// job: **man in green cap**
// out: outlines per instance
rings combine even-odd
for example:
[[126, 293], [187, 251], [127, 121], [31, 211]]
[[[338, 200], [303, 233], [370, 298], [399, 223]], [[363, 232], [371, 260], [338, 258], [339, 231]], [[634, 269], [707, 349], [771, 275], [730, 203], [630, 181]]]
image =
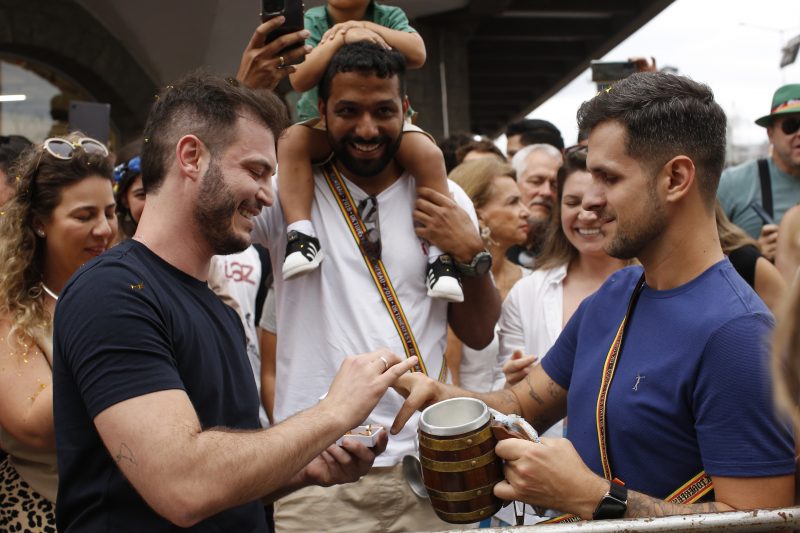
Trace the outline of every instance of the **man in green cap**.
[[[765, 127], [772, 146], [771, 154], [769, 158], [748, 161], [738, 166], [727, 169], [722, 175], [718, 191], [718, 198], [729, 218], [753, 237], [758, 239], [764, 255], [774, 261], [778, 235], [778, 225], [787, 210], [800, 202], [800, 84], [789, 84], [781, 87], [775, 92], [772, 101], [771, 112], [755, 121], [760, 126]], [[771, 220], [759, 214], [759, 207], [763, 209]]]

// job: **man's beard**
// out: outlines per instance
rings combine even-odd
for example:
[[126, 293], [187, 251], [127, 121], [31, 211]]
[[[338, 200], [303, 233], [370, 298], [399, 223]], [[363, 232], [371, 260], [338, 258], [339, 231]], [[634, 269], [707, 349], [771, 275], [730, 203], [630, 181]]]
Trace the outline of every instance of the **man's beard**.
[[627, 231], [621, 227], [618, 220], [616, 231], [605, 247], [606, 254], [616, 258], [628, 260], [638, 257], [642, 249], [662, 233], [667, 224], [666, 214], [664, 209], [655, 196], [655, 191], [651, 190], [648, 195], [648, 205], [644, 210], [645, 218], [632, 222], [630, 227]]
[[[357, 176], [366, 177], [371, 177], [377, 175], [387, 167], [393, 159], [399, 147], [402, 137], [402, 133], [393, 141], [389, 136], [384, 135], [369, 139], [348, 135], [338, 140], [334, 139], [328, 130], [328, 139], [334, 154], [339, 161], [349, 170]], [[384, 153], [380, 158], [376, 159], [365, 160], [359, 159], [351, 155], [347, 147], [349, 143], [368, 144], [381, 144], [385, 145]]]
[[243, 251], [251, 244], [249, 239], [240, 237], [233, 231], [232, 222], [237, 209], [237, 204], [229, 187], [225, 184], [223, 175], [219, 166], [212, 160], [207, 171], [203, 177], [194, 213], [195, 219], [208, 245], [216, 255], [226, 255]]

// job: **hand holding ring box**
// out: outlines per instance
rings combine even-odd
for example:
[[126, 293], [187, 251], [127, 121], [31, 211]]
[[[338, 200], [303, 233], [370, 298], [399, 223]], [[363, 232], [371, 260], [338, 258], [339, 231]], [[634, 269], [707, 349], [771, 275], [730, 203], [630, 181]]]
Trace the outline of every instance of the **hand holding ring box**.
[[370, 448], [375, 446], [377, 442], [378, 436], [386, 429], [382, 426], [380, 426], [368, 424], [369, 425], [361, 425], [349, 431], [337, 440], [336, 444], [340, 446], [346, 441], [352, 441], [359, 442]]

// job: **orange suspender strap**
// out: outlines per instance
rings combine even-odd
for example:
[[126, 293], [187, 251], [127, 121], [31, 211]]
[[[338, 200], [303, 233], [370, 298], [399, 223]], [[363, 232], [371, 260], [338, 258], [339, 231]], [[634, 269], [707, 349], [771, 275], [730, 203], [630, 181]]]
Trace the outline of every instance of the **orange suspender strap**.
[[[323, 175], [336, 200], [360, 251], [367, 267], [377, 287], [394, 325], [402, 340], [407, 357], [418, 356], [418, 363], [413, 370], [427, 375], [427, 369], [419, 350], [416, 340], [391, 282], [381, 259], [372, 259], [366, 253], [361, 243], [365, 237], [366, 228], [360, 216], [354, 206], [355, 204], [335, 165], [330, 163], [321, 167]], [[443, 361], [439, 379], [446, 378], [446, 365]]]
[[[624, 340], [626, 325], [630, 319], [633, 309], [644, 286], [645, 279], [643, 274], [633, 292], [625, 315], [619, 327], [606, 357], [601, 376], [601, 383], [597, 401], [596, 418], [598, 441], [602, 468], [604, 477], [609, 480], [614, 480], [607, 450], [606, 405], [609, 391]], [[713, 489], [712, 480], [702, 471], [664, 499], [672, 503], [690, 504], [697, 501]], [[581, 520], [575, 515], [561, 515], [544, 523], [573, 522]]]

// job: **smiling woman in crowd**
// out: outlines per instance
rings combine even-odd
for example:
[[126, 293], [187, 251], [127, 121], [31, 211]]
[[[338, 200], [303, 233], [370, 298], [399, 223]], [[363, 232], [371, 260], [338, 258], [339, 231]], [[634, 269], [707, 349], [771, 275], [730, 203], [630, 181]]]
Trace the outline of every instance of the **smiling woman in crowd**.
[[[501, 298], [505, 298], [511, 287], [529, 271], [513, 263], [506, 258], [506, 253], [511, 246], [523, 244], [527, 240], [529, 211], [521, 201], [521, 194], [516, 182], [514, 169], [508, 164], [493, 157], [477, 159], [460, 164], [450, 173], [449, 178], [461, 186], [473, 202], [479, 222], [481, 235], [492, 259], [491, 272]], [[503, 386], [504, 378], [498, 360], [498, 343], [496, 334], [491, 344], [482, 350], [473, 350], [463, 345], [450, 330], [446, 354], [448, 368], [452, 371], [455, 383], [475, 392], [484, 392]]]
[[0, 427], [0, 440], [8, 456], [0, 465], [0, 531], [26, 531], [35, 523], [35, 531], [55, 531], [54, 505], [57, 491], [57, 477], [52, 386], [52, 319], [59, 292], [73, 273], [85, 263], [103, 252], [111, 245], [117, 230], [112, 182], [112, 161], [105, 146], [96, 140], [73, 135], [66, 139], [52, 138], [24, 153], [13, 171], [19, 178], [19, 189], [0, 215]]
[[557, 197], [543, 250], [537, 258], [535, 271], [514, 286], [504, 304], [500, 322], [500, 352], [506, 356], [518, 352], [504, 367], [509, 385], [523, 379], [534, 360], [546, 354], [583, 299], [596, 291], [610, 274], [630, 263], [610, 256], [603, 250], [608, 240], [597, 214], [582, 208], [583, 197], [591, 185], [592, 178], [586, 169], [586, 147], [578, 146], [566, 151], [565, 165], [558, 172]]

